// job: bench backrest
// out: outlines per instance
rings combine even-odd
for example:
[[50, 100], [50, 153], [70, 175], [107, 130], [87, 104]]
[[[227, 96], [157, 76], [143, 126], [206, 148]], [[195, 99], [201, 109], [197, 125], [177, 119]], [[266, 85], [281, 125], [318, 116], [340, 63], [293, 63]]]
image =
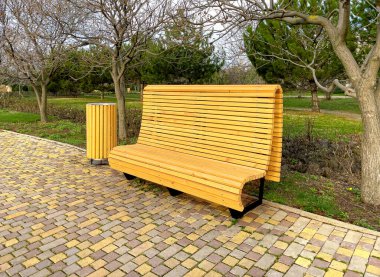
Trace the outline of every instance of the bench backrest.
[[267, 180], [279, 181], [280, 177], [282, 144], [282, 88], [278, 85], [149, 85], [144, 90], [144, 95], [142, 123], [138, 143], [208, 158], [265, 170]]

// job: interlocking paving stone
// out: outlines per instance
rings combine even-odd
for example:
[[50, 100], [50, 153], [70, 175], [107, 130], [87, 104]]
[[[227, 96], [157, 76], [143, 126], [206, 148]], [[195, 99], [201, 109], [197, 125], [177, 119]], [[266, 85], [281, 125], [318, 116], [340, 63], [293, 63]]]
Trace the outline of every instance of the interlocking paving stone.
[[185, 276], [369, 276], [380, 276], [380, 237], [378, 233], [363, 233], [347, 225], [305, 216], [296, 210], [283, 209], [267, 204], [261, 205], [233, 224], [226, 208], [190, 197], [184, 194], [178, 197], [171, 197], [165, 188], [139, 180], [130, 182], [125, 179], [122, 173], [114, 171], [107, 166], [92, 166], [85, 157], [84, 152], [74, 147], [18, 134], [0, 131], [0, 154], [2, 158], [0, 165], [0, 276]]

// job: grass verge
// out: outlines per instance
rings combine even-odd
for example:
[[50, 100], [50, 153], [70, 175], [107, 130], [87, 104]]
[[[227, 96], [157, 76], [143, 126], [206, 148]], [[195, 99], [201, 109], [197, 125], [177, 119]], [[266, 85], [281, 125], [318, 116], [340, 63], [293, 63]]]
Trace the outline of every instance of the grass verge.
[[[346, 98], [342, 99], [336, 99], [330, 100], [320, 99], [320, 108], [324, 110], [347, 112], [358, 114], [361, 113], [359, 108], [358, 101], [353, 98]], [[311, 98], [284, 98], [284, 109], [294, 108], [298, 108], [311, 109]]]

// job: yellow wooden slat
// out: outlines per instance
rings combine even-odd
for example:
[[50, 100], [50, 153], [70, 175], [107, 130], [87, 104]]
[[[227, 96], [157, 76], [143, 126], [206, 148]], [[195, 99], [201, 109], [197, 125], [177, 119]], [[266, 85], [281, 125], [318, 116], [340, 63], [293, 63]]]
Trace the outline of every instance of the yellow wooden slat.
[[[256, 119], [256, 121], [249, 122], [245, 121], [226, 121], [222, 118], [218, 119], [201, 117], [186, 117], [178, 118], [177, 116], [168, 114], [168, 115], [161, 114], [158, 116], [151, 113], [143, 113], [142, 120], [155, 121], [159, 121], [164, 122], [166, 121], [180, 123], [191, 123], [195, 122], [214, 123], [220, 124], [220, 126], [232, 125], [236, 126], [236, 125], [244, 127], [258, 128], [256, 131], [263, 133], [267, 133], [266, 129], [272, 130], [274, 124], [271, 124], [264, 119]], [[271, 131], [268, 132], [271, 133]]]
[[215, 176], [200, 173], [164, 163], [157, 164], [153, 164], [147, 160], [143, 160], [138, 158], [138, 156], [125, 157], [118, 155], [114, 152], [110, 156], [110, 158], [123, 164], [128, 164], [146, 168], [148, 170], [152, 170], [170, 175], [187, 180], [193, 182], [200, 183], [208, 187], [227, 192], [231, 193], [235, 195], [240, 194], [243, 184], [229, 180], [231, 182], [229, 184], [224, 180]]
[[148, 105], [181, 105], [204, 106], [217, 107], [219, 106], [223, 108], [226, 107], [230, 107], [232, 108], [239, 107], [252, 109], [250, 108], [267, 108], [279, 106], [280, 104], [276, 102], [276, 104], [274, 99], [260, 99], [256, 102], [252, 102], [248, 103], [244, 102], [233, 102], [203, 101], [189, 100], [183, 99], [179, 100], [173, 99], [169, 99], [156, 98], [152, 99], [148, 99], [143, 101], [143, 106]]
[[217, 133], [223, 135], [227, 134], [228, 135], [232, 135], [237, 137], [241, 137], [241, 140], [246, 140], [244, 139], [252, 137], [255, 139], [260, 139], [266, 141], [270, 141], [272, 135], [259, 133], [254, 132], [254, 128], [248, 127], [242, 127], [234, 125], [220, 125], [211, 123], [193, 122], [185, 122], [177, 123], [170, 121], [166, 120], [165, 122], [159, 121], [150, 121], [142, 120], [142, 128], [147, 127], [153, 127], [159, 126], [157, 127], [165, 126], [172, 127], [189, 130], [198, 130], [203, 131], [209, 133]]
[[251, 158], [229, 153], [222, 153], [215, 147], [204, 148], [200, 148], [196, 146], [192, 145], [179, 145], [173, 142], [159, 141], [152, 139], [143, 138], [139, 138], [139, 143], [153, 146], [180, 152], [194, 155], [213, 159], [226, 162], [229, 162], [240, 165], [247, 166], [258, 169], [267, 170], [267, 166], [269, 162], [269, 157], [265, 155], [250, 154], [253, 156]]
[[144, 122], [144, 125], [142, 125], [142, 130], [146, 129], [152, 131], [156, 130], [162, 132], [173, 132], [173, 134], [182, 134], [186, 137], [187, 133], [204, 136], [208, 136], [212, 142], [212, 140], [220, 141], [231, 142], [238, 145], [253, 145], [250, 143], [256, 143], [261, 144], [270, 145], [270, 139], [255, 138], [253, 133], [249, 133], [249, 136], [235, 135], [228, 134], [219, 132], [216, 132], [212, 130], [207, 130], [201, 126], [193, 126], [187, 128], [183, 125], [178, 124], [178, 126], [171, 126], [168, 124], [159, 124], [156, 122]]
[[278, 111], [274, 109], [273, 103], [265, 104], [267, 103], [239, 103], [235, 105], [231, 105], [231, 103], [225, 103], [225, 105], [220, 105], [220, 103], [211, 102], [205, 103], [205, 101], [198, 102], [196, 101], [189, 101], [185, 102], [181, 101], [182, 102], [147, 102], [143, 103], [144, 108], [149, 107], [157, 108], [160, 107], [165, 107], [163, 108], [170, 107], [190, 109], [200, 110], [201, 109], [217, 111], [237, 111], [246, 112], [259, 111], [265, 113], [278, 113]]
[[201, 157], [186, 154], [140, 144], [136, 144], [132, 145], [114, 147], [113, 152], [119, 155], [130, 157], [131, 156], [139, 156], [141, 159], [152, 160], [152, 162], [160, 164], [164, 161], [169, 165], [177, 166], [179, 165], [183, 168], [202, 173], [220, 177], [221, 178], [229, 180], [233, 180], [241, 184], [246, 182], [252, 178], [261, 178], [265, 172], [264, 171], [220, 161], [212, 160]]
[[274, 103], [275, 100], [272, 98], [266, 98], [234, 97], [223, 97], [201, 96], [190, 96], [182, 95], [184, 96], [178, 95], [144, 95], [144, 99], [149, 102], [153, 102], [160, 99], [162, 100], [166, 100], [167, 102], [171, 102], [171, 100], [186, 100], [197, 101], [201, 102], [202, 101], [225, 102], [237, 102], [242, 103], [240, 102], [253, 103]]
[[222, 142], [214, 140], [210, 140], [210, 137], [204, 137], [193, 134], [194, 135], [188, 134], [186, 137], [185, 135], [181, 136], [177, 136], [170, 134], [172, 133], [167, 131], [165, 132], [158, 132], [158, 130], [152, 130], [142, 129], [140, 132], [140, 136], [156, 139], [160, 138], [165, 140], [170, 141], [181, 143], [191, 142], [192, 143], [199, 143], [199, 145], [205, 145], [206, 148], [207, 145], [219, 147], [221, 152], [227, 151], [231, 149], [231, 150], [243, 153], [248, 153], [252, 152], [261, 154], [268, 155], [271, 149], [271, 145], [255, 144], [248, 146], [239, 145], [230, 143]]
[[151, 170], [147, 171], [140, 167], [135, 167], [131, 164], [128, 168], [123, 164], [119, 164], [111, 159], [110, 162], [111, 167], [115, 169], [123, 172], [127, 172], [132, 175], [136, 176], [155, 183], [163, 185], [167, 187], [179, 190], [186, 193], [209, 201], [215, 203], [238, 210], [242, 211], [244, 207], [241, 202], [240, 195], [236, 195], [236, 199], [232, 200], [225, 198], [222, 192], [218, 194], [213, 194], [205, 190], [200, 190], [206, 188], [200, 184], [197, 189], [189, 185], [190, 182], [179, 178], [158, 172], [152, 171]]
[[185, 118], [183, 119], [192, 118], [199, 118], [216, 119], [220, 119], [226, 122], [230, 122], [236, 125], [235, 121], [242, 122], [253, 122], [268, 123], [273, 124], [273, 120], [274, 116], [273, 114], [261, 114], [264, 116], [256, 115], [251, 117], [247, 117], [243, 115], [226, 115], [228, 114], [223, 115], [210, 113], [205, 113], [202, 111], [197, 112], [199, 113], [193, 112], [187, 112], [167, 110], [162, 110], [144, 109], [143, 114], [146, 115], [150, 115], [158, 117], [162, 116], [171, 115], [169, 116], [175, 115], [178, 119]]
[[230, 111], [210, 110], [202, 108], [195, 109], [191, 109], [179, 107], [160, 107], [148, 106], [144, 106], [144, 111], [156, 112], [158, 113], [173, 112], [180, 115], [187, 115], [196, 116], [202, 114], [215, 116], [217, 115], [226, 116], [227, 118], [232, 117], [237, 117], [242, 118], [240, 117], [253, 118], [273, 118], [274, 116], [273, 110], [267, 109], [268, 112], [266, 113], [253, 109], [249, 112], [235, 111]]
[[233, 93], [246, 91], [247, 92], [262, 91], [266, 91], [272, 93], [279, 93], [282, 91], [280, 85], [174, 85], [176, 86], [170, 85], [149, 85], [144, 88], [144, 94], [150, 91], [167, 92], [176, 91], [191, 92], [195, 91], [200, 92], [229, 92]]
[[[165, 96], [181, 96], [202, 97], [212, 97], [216, 98], [221, 97], [230, 97], [251, 98], [271, 98], [275, 97], [273, 92], [239, 92], [202, 92], [192, 91], [188, 92], [178, 91], [167, 91], [163, 92], [155, 91], [146, 91], [145, 96], [155, 95], [167, 97]], [[282, 96], [276, 96], [276, 98], [280, 98]]]

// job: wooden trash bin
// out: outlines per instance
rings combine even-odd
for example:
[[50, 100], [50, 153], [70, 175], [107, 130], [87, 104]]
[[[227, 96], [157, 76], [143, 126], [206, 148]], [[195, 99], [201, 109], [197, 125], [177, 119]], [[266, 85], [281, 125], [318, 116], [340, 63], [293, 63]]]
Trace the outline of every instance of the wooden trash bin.
[[90, 163], [98, 165], [101, 164], [108, 164], [108, 156], [111, 149], [117, 145], [117, 120], [116, 103], [90, 103], [86, 105], [86, 126], [87, 158], [90, 159]]

